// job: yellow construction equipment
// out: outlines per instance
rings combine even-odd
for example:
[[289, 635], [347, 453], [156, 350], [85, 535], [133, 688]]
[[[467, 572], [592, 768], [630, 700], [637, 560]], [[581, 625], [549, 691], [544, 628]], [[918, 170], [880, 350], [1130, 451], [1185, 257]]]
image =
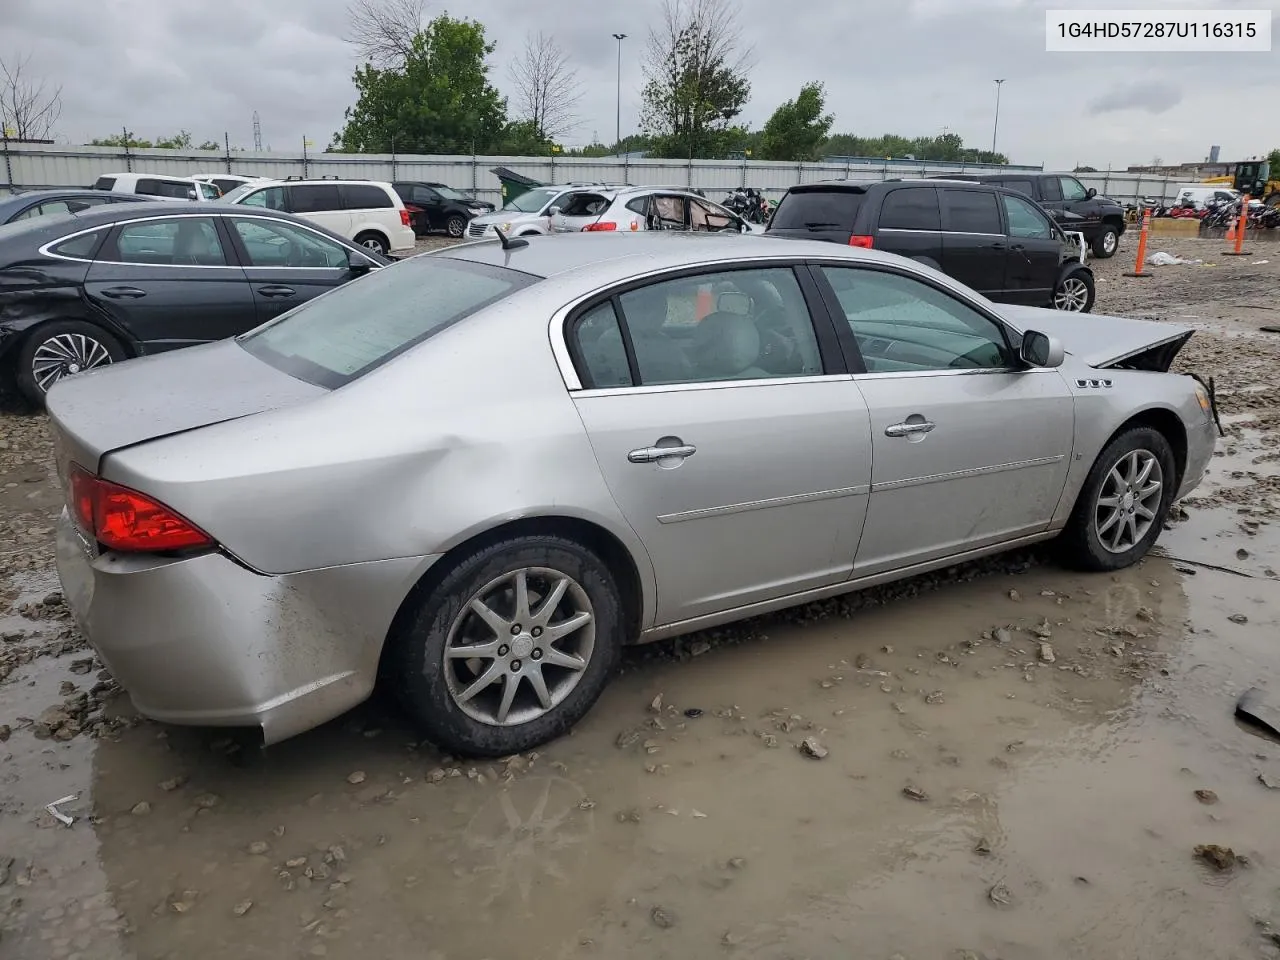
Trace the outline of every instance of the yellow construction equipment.
[[1277, 178], [1273, 180], [1269, 162], [1265, 160], [1251, 160], [1235, 164], [1233, 175], [1207, 178], [1200, 181], [1207, 185], [1228, 185], [1241, 194], [1248, 193], [1251, 198], [1261, 200], [1269, 206], [1280, 206], [1280, 171], [1275, 171]]

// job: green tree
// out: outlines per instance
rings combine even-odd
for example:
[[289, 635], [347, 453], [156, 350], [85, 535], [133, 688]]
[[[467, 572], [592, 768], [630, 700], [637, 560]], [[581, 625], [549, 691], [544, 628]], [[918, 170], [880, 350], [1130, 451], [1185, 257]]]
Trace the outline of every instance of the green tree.
[[139, 139], [132, 132], [125, 130], [120, 133], [107, 137], [91, 139], [90, 145], [123, 148], [150, 148], [154, 146], [152, 141]]
[[1007, 164], [1009, 159], [1002, 154], [965, 146], [960, 135], [948, 133], [932, 137], [920, 137], [910, 138], [895, 134], [884, 134], [878, 137], [862, 137], [844, 133], [831, 136], [821, 150], [823, 156], [839, 156], [905, 159], [982, 163]]
[[218, 150], [223, 148], [223, 144], [217, 142], [213, 140], [206, 140], [199, 145], [197, 149], [204, 150]]
[[1274, 179], [1280, 178], [1280, 147], [1270, 151], [1268, 155], [1268, 160], [1271, 172], [1270, 176]]
[[740, 52], [735, 9], [722, 0], [666, 0], [662, 27], [650, 30], [644, 70], [645, 84], [642, 90], [642, 129], [654, 139], [652, 151], [657, 156], [717, 157], [726, 152], [737, 137], [730, 132], [731, 121], [740, 114], [749, 98], [750, 84], [745, 72], [747, 55]]
[[158, 138], [154, 142], [154, 146], [158, 148], [173, 149], [188, 149], [192, 147], [193, 143], [193, 138], [190, 132], [184, 129], [171, 136]]
[[507, 130], [505, 101], [489, 81], [485, 59], [496, 48], [485, 40], [484, 26], [468, 19], [456, 19], [444, 14], [433, 19], [411, 39], [403, 65], [381, 68], [368, 64], [357, 70], [353, 78], [358, 94], [357, 103], [346, 111], [344, 129], [335, 135], [334, 147], [349, 152], [413, 152], [427, 154], [487, 153], [500, 144]]
[[760, 159], [770, 160], [809, 161], [817, 159], [819, 149], [826, 140], [835, 116], [824, 113], [825, 91], [820, 81], [803, 84], [797, 97], [780, 105], [765, 124], [760, 139]]

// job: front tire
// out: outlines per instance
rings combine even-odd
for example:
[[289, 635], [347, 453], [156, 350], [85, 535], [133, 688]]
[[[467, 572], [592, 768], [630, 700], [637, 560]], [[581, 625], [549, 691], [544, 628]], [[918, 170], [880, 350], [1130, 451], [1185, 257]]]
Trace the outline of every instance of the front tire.
[[1127, 430], [1111, 441], [1098, 457], [1089, 473], [1060, 541], [1066, 562], [1077, 568], [1092, 571], [1112, 571], [1131, 566], [1145, 556], [1160, 534], [1178, 485], [1177, 467], [1172, 448], [1164, 435], [1151, 427], [1139, 426]]
[[1108, 225], [1103, 230], [1092, 242], [1091, 247], [1094, 256], [1100, 259], [1107, 259], [1113, 257], [1119, 250], [1119, 233], [1116, 227]]
[[427, 596], [419, 599], [390, 639], [387, 679], [394, 685], [403, 704], [431, 741], [452, 754], [475, 757], [501, 757], [529, 750], [567, 733], [588, 711], [602, 692], [614, 669], [624, 638], [621, 599], [612, 573], [597, 555], [574, 541], [550, 534], [513, 538], [480, 549], [454, 563]]
[[1091, 311], [1096, 297], [1096, 286], [1093, 277], [1084, 270], [1077, 269], [1060, 280], [1053, 296], [1053, 307], [1060, 311], [1086, 313]]
[[39, 408], [43, 408], [47, 391], [59, 380], [92, 369], [124, 360], [127, 354], [117, 339], [99, 326], [82, 320], [59, 320], [41, 326], [27, 334], [17, 352], [15, 378], [18, 390], [27, 401]]
[[465, 218], [456, 214], [449, 217], [446, 223], [446, 231], [448, 236], [452, 238], [459, 238], [463, 237], [466, 227], [467, 222]]

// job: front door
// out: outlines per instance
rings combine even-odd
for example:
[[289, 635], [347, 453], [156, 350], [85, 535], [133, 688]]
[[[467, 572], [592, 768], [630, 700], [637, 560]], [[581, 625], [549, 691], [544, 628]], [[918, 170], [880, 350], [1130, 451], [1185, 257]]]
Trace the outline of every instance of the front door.
[[[784, 266], [722, 271], [660, 281], [603, 302], [571, 324], [570, 338], [587, 388], [574, 397], [610, 493], [648, 551], [657, 578], [656, 623], [667, 624], [847, 580], [864, 517], [871, 462], [866, 409], [847, 375], [826, 374], [807, 302], [793, 268]], [[634, 365], [623, 346], [630, 341]]]
[[1051, 301], [1062, 260], [1063, 242], [1048, 218], [1028, 200], [1009, 194], [1001, 194], [1008, 224], [1010, 250], [1006, 260], [1005, 301], [1046, 307]]
[[881, 269], [823, 266], [820, 272], [833, 286], [869, 372], [854, 376], [869, 411], [873, 454], [872, 487], [865, 526], [855, 558], [854, 576], [864, 576], [928, 561], [1043, 531], [1052, 518], [1065, 484], [1074, 433], [1073, 398], [1056, 369], [1016, 369], [1001, 325], [984, 313], [924, 280]]
[[300, 225], [263, 217], [231, 215], [225, 218], [249, 282], [256, 308], [256, 320], [245, 327], [264, 322], [352, 278], [347, 249], [329, 238]]
[[989, 297], [998, 298], [1005, 287], [1005, 268], [1008, 245], [995, 191], [985, 187], [966, 188], [949, 186], [939, 189], [942, 208], [942, 270], [960, 282]]
[[256, 311], [246, 274], [228, 253], [215, 216], [182, 216], [126, 222], [117, 226], [108, 237], [85, 278], [85, 293], [93, 304], [111, 316], [151, 353], [229, 337], [254, 326]]

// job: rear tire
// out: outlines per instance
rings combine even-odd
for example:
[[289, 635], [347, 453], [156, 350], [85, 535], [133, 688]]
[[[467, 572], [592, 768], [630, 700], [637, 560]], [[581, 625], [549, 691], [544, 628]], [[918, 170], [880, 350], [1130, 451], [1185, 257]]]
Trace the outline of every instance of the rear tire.
[[67, 319], [43, 324], [26, 334], [15, 356], [15, 383], [23, 398], [38, 408], [43, 409], [47, 390], [64, 377], [122, 361], [128, 356], [118, 340], [104, 329], [87, 321]]
[[367, 231], [355, 236], [354, 241], [358, 244], [382, 256], [387, 256], [389, 252], [389, 241], [382, 235], [373, 231]]
[[1119, 250], [1119, 232], [1116, 227], [1108, 225], [1103, 230], [1092, 242], [1091, 247], [1094, 256], [1100, 259], [1107, 259], [1113, 257]]
[[[1059, 542], [1065, 563], [1078, 569], [1101, 572], [1118, 570], [1131, 566], [1145, 556], [1160, 534], [1179, 482], [1174, 454], [1167, 438], [1153, 427], [1139, 426], [1127, 430], [1111, 441], [1098, 457], [1090, 471]], [[1153, 482], [1160, 483], [1159, 489], [1144, 496]], [[1125, 482], [1133, 479], [1141, 481], [1133, 484]]]
[[[401, 617], [389, 640], [385, 679], [393, 686], [402, 704], [432, 742], [456, 756], [501, 757], [531, 749], [567, 733], [592, 707], [613, 673], [624, 637], [621, 599], [613, 576], [601, 558], [574, 541], [551, 535], [516, 537], [481, 548], [453, 563], [432, 589]], [[561, 595], [551, 611], [541, 605], [557, 588]], [[473, 656], [456, 654], [465, 647]]]

